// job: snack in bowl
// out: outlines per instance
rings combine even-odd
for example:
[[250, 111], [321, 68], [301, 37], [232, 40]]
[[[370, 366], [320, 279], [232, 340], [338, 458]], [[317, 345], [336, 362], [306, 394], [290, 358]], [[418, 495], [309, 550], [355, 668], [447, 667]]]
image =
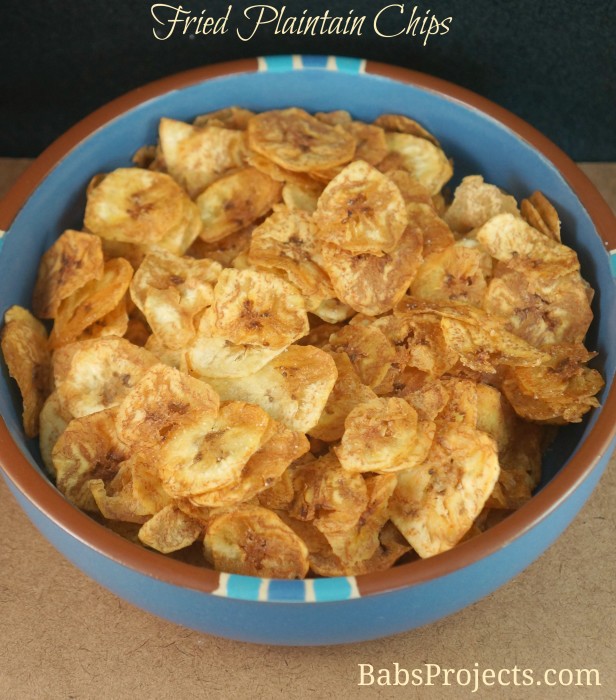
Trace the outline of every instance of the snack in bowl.
[[5, 315], [1, 350], [24, 399], [24, 429], [29, 437], [39, 433], [45, 463], [61, 492], [73, 503], [109, 524], [131, 523], [129, 532], [146, 546], [168, 555], [200, 544], [205, 563], [225, 572], [272, 578], [354, 575], [379, 571], [415, 557], [430, 558], [475, 535], [528, 501], [541, 478], [541, 460], [555, 426], [578, 421], [595, 406], [604, 379], [586, 364], [595, 356], [583, 344], [592, 316], [592, 290], [582, 277], [576, 252], [561, 243], [558, 213], [540, 191], [519, 202], [478, 175], [465, 177], [452, 195], [444, 189], [454, 168], [437, 140], [421, 124], [401, 115], [383, 114], [369, 125], [342, 111], [311, 114], [297, 107], [257, 113], [234, 107], [199, 117], [191, 124], [163, 118], [156, 147], [145, 147], [135, 155], [135, 166], [95, 176], [88, 189], [82, 231], [66, 230], [43, 256], [31, 305], [38, 318], [54, 320], [51, 334], [28, 310], [14, 305]]

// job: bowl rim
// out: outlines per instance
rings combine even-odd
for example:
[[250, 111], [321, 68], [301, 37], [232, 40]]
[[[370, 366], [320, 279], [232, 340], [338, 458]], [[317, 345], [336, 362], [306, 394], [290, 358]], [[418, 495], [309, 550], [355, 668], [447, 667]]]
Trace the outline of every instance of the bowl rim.
[[[610, 449], [616, 434], [616, 422], [609, 417], [616, 414], [616, 389], [612, 385], [596, 421], [586, 438], [566, 464], [544, 488], [527, 503], [488, 531], [437, 556], [400, 565], [386, 571], [344, 578], [356, 584], [355, 597], [371, 596], [422, 584], [452, 574], [494, 554], [529, 531], [552, 513], [580, 486]], [[139, 574], [176, 586], [204, 593], [220, 593], [221, 578], [229, 575], [181, 562], [135, 545], [97, 522], [68, 502], [45, 476], [34, 468], [12, 438], [4, 420], [0, 420], [0, 463], [10, 483], [31, 504], [64, 531], [98, 553]], [[361, 60], [358, 72], [388, 79], [431, 92], [495, 119], [540, 153], [556, 168], [573, 191], [588, 214], [608, 253], [616, 248], [616, 217], [590, 180], [564, 152], [543, 134], [508, 110], [469, 90], [445, 80], [413, 70], [370, 60]], [[18, 179], [0, 202], [0, 230], [7, 231], [36, 188], [59, 162], [84, 140], [111, 121], [141, 104], [174, 90], [179, 90], [213, 79], [239, 73], [261, 71], [268, 58], [255, 57], [193, 68], [156, 80], [112, 100], [75, 124], [43, 151]], [[283, 596], [263, 602], [292, 602]], [[291, 71], [301, 67], [301, 61], [294, 61]], [[311, 66], [305, 70], [320, 70]], [[307, 599], [293, 602], [312, 602]]]

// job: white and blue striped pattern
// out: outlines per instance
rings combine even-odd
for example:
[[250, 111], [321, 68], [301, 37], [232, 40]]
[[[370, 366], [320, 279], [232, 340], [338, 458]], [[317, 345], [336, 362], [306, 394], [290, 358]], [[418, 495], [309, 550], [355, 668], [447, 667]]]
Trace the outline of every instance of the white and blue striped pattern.
[[284, 72], [293, 70], [314, 69], [321, 69], [345, 72], [356, 74], [365, 72], [366, 61], [362, 59], [350, 57], [311, 55], [276, 55], [272, 56], [258, 57], [258, 70], [261, 72], [265, 71], [272, 72]]
[[221, 573], [218, 588], [213, 591], [214, 595], [250, 601], [290, 603], [323, 602], [329, 602], [347, 600], [360, 597], [355, 577], [342, 577], [300, 580], [287, 580], [265, 579], [241, 575]]

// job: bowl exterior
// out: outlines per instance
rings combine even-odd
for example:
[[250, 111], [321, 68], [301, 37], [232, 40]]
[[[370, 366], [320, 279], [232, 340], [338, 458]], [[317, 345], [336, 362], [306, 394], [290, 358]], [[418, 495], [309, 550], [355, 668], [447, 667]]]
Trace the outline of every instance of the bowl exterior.
[[[295, 105], [315, 112], [346, 108], [357, 118], [370, 121], [383, 112], [408, 114], [433, 131], [455, 163], [456, 183], [465, 175], [477, 172], [520, 199], [538, 188], [554, 203], [562, 218], [564, 242], [578, 250], [584, 273], [597, 292], [594, 303], [595, 319], [588, 342], [600, 352], [600, 368], [608, 382], [602, 397], [607, 404], [585, 423], [571, 428], [546, 459], [546, 475], [540, 493], [527, 505], [482, 536], [436, 558], [403, 566], [384, 574], [312, 581], [270, 581], [197, 570], [167, 577], [168, 569], [179, 564], [149, 553], [137, 564], [132, 554], [112, 556], [103, 544], [117, 537], [95, 524], [61, 499], [41, 472], [36, 444], [26, 442], [21, 429], [20, 402], [5, 370], [0, 390], [1, 438], [14, 442], [21, 454], [3, 444], [0, 455], [11, 491], [41, 532], [83, 571], [125, 599], [156, 614], [192, 628], [230, 638], [272, 644], [334, 644], [376, 638], [429, 623], [476, 601], [514, 576], [544, 551], [572, 520], [594, 488], [614, 447], [614, 431], [604, 415], [616, 399], [610, 391], [616, 362], [616, 294], [614, 282], [614, 232], [604, 222], [614, 220], [595, 190], [586, 186], [583, 204], [573, 183], [581, 175], [559, 150], [500, 108], [446, 83], [407, 71], [351, 59], [319, 57], [276, 57], [223, 66], [210, 72], [194, 71], [130, 94], [124, 101], [99, 111], [70, 136], [48, 149], [30, 175], [26, 173], [0, 211], [0, 226], [9, 229], [0, 242], [0, 314], [13, 304], [29, 305], [37, 260], [63, 229], [81, 227], [87, 182], [95, 175], [130, 164], [130, 157], [142, 144], [155, 142], [158, 120], [163, 116], [189, 120], [201, 113], [236, 104], [258, 111]], [[123, 540], [115, 549], [123, 553], [138, 549]], [[166, 563], [148, 569], [152, 561]]]

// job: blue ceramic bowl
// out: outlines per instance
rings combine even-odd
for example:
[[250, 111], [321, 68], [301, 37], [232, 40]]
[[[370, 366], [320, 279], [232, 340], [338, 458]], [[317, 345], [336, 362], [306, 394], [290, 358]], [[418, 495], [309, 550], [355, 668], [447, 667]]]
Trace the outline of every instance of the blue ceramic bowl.
[[0, 385], [0, 459], [9, 488], [37, 527], [60, 551], [86, 573], [123, 598], [162, 617], [202, 631], [239, 640], [286, 645], [331, 644], [364, 640], [384, 636], [429, 623], [472, 603], [512, 578], [543, 552], [569, 524], [594, 489], [614, 446], [616, 396], [612, 388], [616, 355], [615, 257], [609, 254], [616, 248], [616, 221], [607, 206], [580, 170], [546, 138], [506, 111], [468, 91], [424, 75], [375, 63], [343, 58], [280, 56], [197, 69], [151, 84], [107, 105], [69, 131], [41, 155], [13, 188], [0, 207], [0, 246], [0, 315], [12, 304], [28, 305], [40, 256], [64, 229], [81, 227], [85, 188], [92, 175], [129, 164], [130, 157], [142, 144], [155, 142], [160, 116], [189, 120], [198, 114], [235, 104], [258, 111], [295, 105], [311, 111], [346, 108], [356, 117], [369, 122], [384, 111], [411, 115], [436, 135], [455, 163], [456, 183], [466, 174], [477, 173], [520, 198], [538, 189], [547, 195], [561, 215], [564, 241], [578, 251], [584, 275], [597, 291], [588, 345], [600, 352], [596, 365], [606, 379], [601, 406], [585, 423], [562, 430], [544, 465], [544, 480], [532, 500], [493, 529], [439, 556], [395, 567], [387, 572], [363, 576], [299, 581], [268, 580], [214, 572], [170, 559], [124, 540], [69, 504], [43, 474], [36, 443], [26, 440], [21, 428], [21, 400], [3, 364]]

